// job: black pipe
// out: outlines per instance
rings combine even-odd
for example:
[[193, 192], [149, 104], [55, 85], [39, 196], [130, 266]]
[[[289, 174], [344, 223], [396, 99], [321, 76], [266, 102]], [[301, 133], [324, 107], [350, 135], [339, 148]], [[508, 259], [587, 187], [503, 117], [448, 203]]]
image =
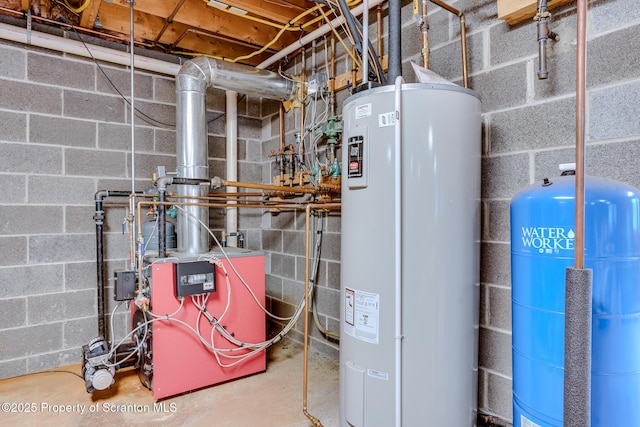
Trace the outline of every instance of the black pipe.
[[158, 254], [159, 258], [166, 258], [166, 212], [165, 214], [166, 207], [164, 203], [166, 200], [166, 188], [159, 188], [159, 203], [157, 208], [158, 214]]
[[394, 85], [397, 77], [402, 75], [401, 52], [401, 10], [402, 4], [401, 0], [389, 0], [389, 39], [388, 54], [389, 58], [388, 65], [388, 71], [387, 84]]
[[97, 298], [98, 320], [98, 335], [106, 338], [106, 326], [105, 303], [104, 292], [105, 285], [104, 250], [104, 233], [103, 229], [105, 214], [103, 207], [103, 199], [106, 197], [128, 197], [131, 193], [127, 191], [116, 191], [100, 190], [95, 193], [95, 213], [93, 217], [96, 225], [96, 255], [97, 277]]
[[170, 180], [172, 184], [193, 185], [200, 185], [204, 183], [210, 183], [210, 180], [205, 178], [182, 178], [174, 177]]

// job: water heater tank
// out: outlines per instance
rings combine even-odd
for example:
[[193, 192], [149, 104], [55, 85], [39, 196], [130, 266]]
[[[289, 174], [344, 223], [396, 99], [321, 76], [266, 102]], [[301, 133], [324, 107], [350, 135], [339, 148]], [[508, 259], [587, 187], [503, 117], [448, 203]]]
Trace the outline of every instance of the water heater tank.
[[[475, 425], [479, 294], [480, 176], [481, 137], [480, 104], [475, 92], [452, 85], [404, 84], [398, 92], [393, 86], [380, 87], [356, 94], [346, 100], [343, 108], [344, 130], [342, 150], [343, 177], [342, 200], [340, 383], [341, 405], [341, 427], [440, 426], [468, 427]], [[396, 130], [401, 130], [400, 168], [396, 167]], [[396, 296], [397, 272], [401, 277], [401, 297]], [[401, 177], [401, 192], [396, 192], [396, 174]], [[400, 224], [400, 246], [397, 242], [396, 224]]]
[[[515, 195], [511, 203], [511, 218], [513, 395], [514, 427], [557, 427], [563, 425], [563, 396], [565, 277], [566, 268], [574, 266], [575, 177], [570, 175], [550, 179], [534, 184]], [[615, 181], [592, 177], [585, 177], [585, 267], [593, 271], [591, 417], [592, 427], [617, 427], [640, 426], [640, 259], [640, 201], [637, 189]]]

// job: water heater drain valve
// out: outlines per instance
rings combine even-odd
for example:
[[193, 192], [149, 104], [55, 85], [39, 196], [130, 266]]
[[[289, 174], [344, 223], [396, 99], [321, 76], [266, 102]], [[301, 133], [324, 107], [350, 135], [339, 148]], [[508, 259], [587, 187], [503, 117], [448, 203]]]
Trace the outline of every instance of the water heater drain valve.
[[110, 387], [114, 383], [115, 367], [109, 361], [109, 346], [103, 337], [97, 337], [90, 341], [88, 345], [83, 345], [83, 376], [85, 380], [86, 392], [91, 393], [97, 390], [104, 390]]

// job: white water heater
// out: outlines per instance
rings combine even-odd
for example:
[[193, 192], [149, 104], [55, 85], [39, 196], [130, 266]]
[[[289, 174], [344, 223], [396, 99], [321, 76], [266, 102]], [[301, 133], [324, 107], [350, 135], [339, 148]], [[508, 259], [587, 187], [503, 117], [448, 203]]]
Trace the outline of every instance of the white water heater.
[[[341, 427], [474, 426], [476, 413], [479, 297], [480, 187], [481, 134], [480, 103], [475, 92], [452, 85], [432, 84], [404, 84], [374, 88], [354, 95], [344, 103], [342, 223], [340, 378]], [[400, 142], [399, 157], [395, 146]]]

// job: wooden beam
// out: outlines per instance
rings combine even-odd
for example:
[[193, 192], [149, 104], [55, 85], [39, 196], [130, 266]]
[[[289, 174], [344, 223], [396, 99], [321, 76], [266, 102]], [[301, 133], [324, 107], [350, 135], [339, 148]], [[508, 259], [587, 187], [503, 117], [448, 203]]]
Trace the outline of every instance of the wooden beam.
[[[533, 17], [537, 11], [537, 0], [497, 0], [498, 12], [498, 18], [504, 20], [511, 25], [516, 24]], [[547, 10], [551, 10], [555, 8], [568, 3], [573, 0], [548, 0]]]
[[[355, 85], [351, 81], [352, 77], [352, 73], [350, 70], [335, 77], [334, 88], [336, 92], [346, 88], [349, 86], [353, 87]], [[388, 67], [388, 56], [384, 56], [381, 61], [382, 68], [386, 71]], [[356, 79], [356, 85], [362, 81], [362, 70], [358, 68]]]
[[[220, 0], [229, 5], [242, 9], [243, 9], [256, 16], [271, 20], [280, 24], [286, 24], [293, 18], [301, 13], [290, 6], [276, 3], [269, 0]], [[314, 18], [314, 15], [310, 15], [300, 20], [297, 24], [301, 24]]]
[[[213, 34], [219, 34], [226, 37], [240, 40], [246, 43], [258, 46], [263, 46], [272, 40], [278, 32], [277, 28], [248, 20], [245, 18], [221, 11], [209, 6], [202, 0], [187, 0], [174, 18], [173, 22], [195, 27]], [[161, 19], [161, 23], [155, 24], [155, 33], [149, 29], [140, 33], [136, 30], [136, 35], [153, 41], [164, 24], [164, 20], [172, 13], [175, 6], [175, 2], [151, 0], [136, 0], [135, 6], [136, 16], [136, 26], [145, 24], [146, 16]], [[106, 14], [113, 14], [118, 13], [116, 9], [126, 10], [127, 15], [130, 4], [125, 0], [114, 0], [113, 3], [102, 2], [101, 10], [105, 10]], [[286, 31], [271, 47], [275, 49], [282, 49], [295, 41], [299, 34], [292, 31]], [[125, 34], [128, 34], [128, 14], [126, 22], [121, 25]], [[102, 13], [99, 18], [103, 20]]]
[[87, 9], [86, 9], [81, 13], [79, 25], [85, 28], [93, 28], [96, 18], [97, 18], [100, 6], [101, 6], [102, 0], [92, 0]]

